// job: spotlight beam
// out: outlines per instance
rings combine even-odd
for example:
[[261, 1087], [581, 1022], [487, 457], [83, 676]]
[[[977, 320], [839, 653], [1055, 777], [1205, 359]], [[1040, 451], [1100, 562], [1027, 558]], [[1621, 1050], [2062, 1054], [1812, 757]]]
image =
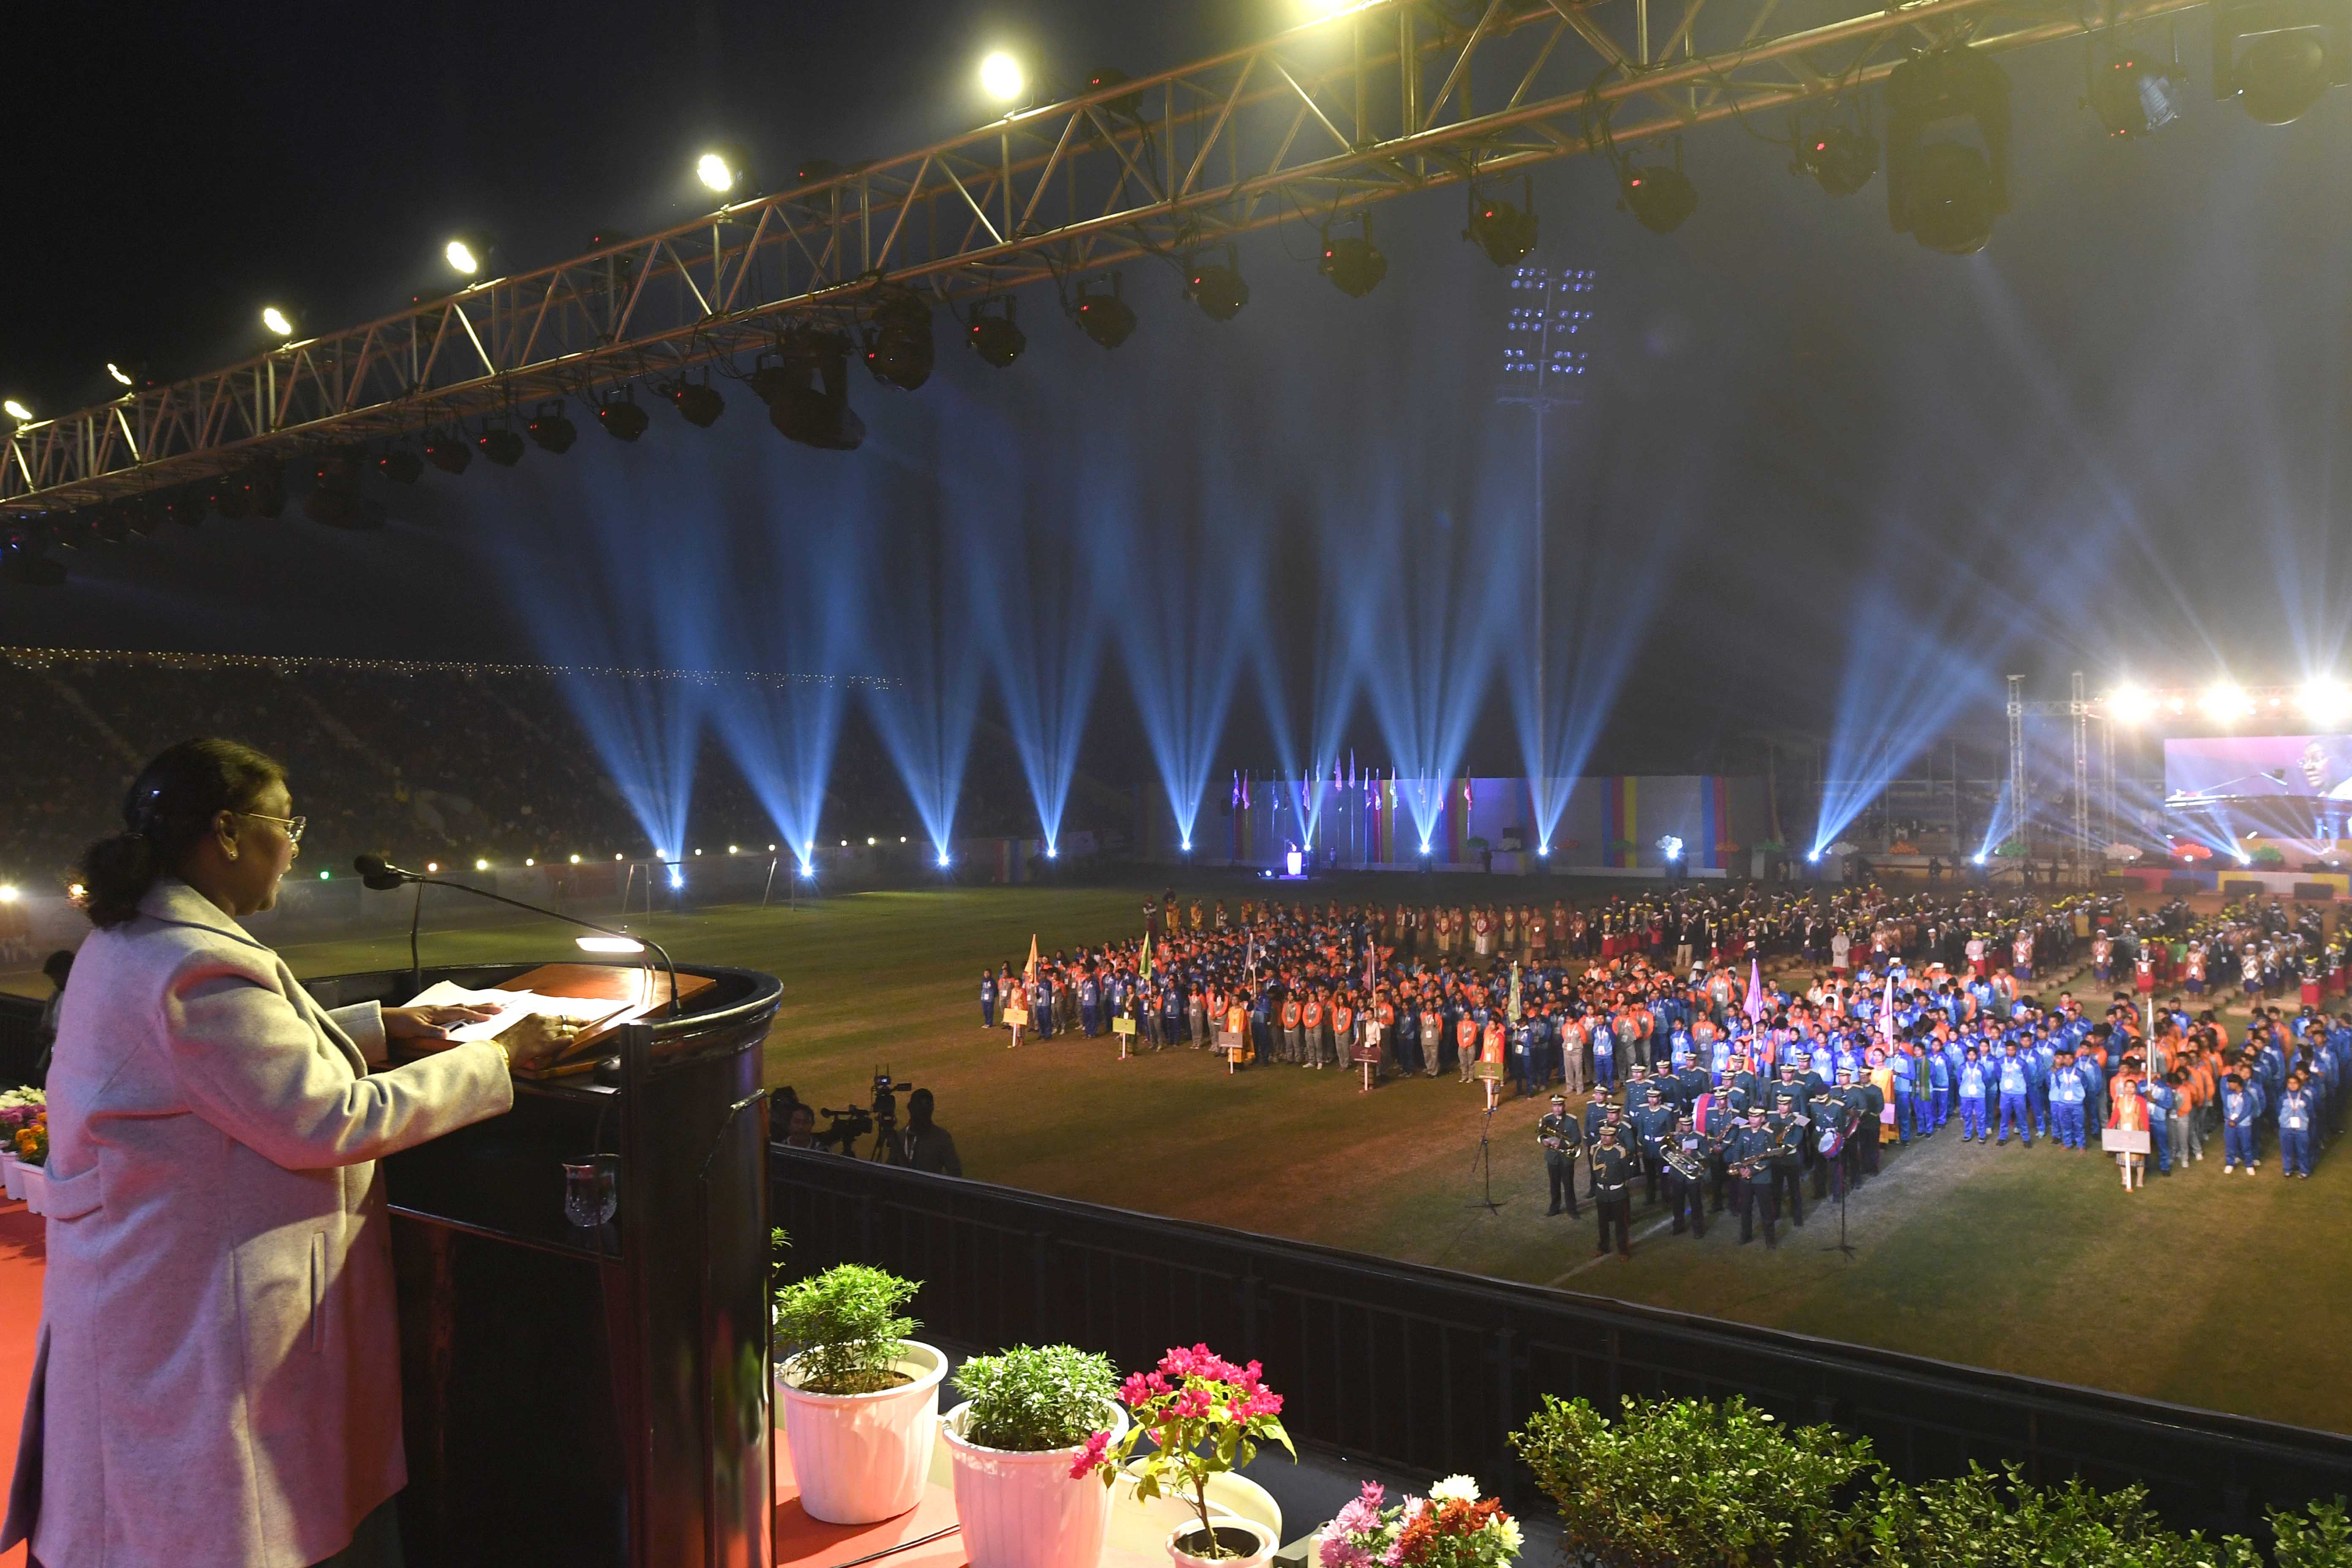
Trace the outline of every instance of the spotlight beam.
[[[619, 384], [656, 362], [676, 371], [759, 352], [783, 320], [887, 284], [940, 288], [950, 300], [1054, 282], [1047, 258], [1082, 253], [1090, 269], [1151, 254], [1187, 254], [1309, 210], [1325, 218], [1465, 178], [1472, 148], [1481, 181], [1584, 152], [1593, 106], [1652, 98], [1667, 110], [1612, 127], [1617, 148], [1866, 86], [1891, 72], [1919, 27], [1940, 34], [1973, 21], [1972, 51], [2010, 50], [2187, 10], [2202, 0], [2153, 0], [2053, 18], [2010, 11], [1997, 0], [1931, 0], [1895, 9], [1860, 9], [1820, 26], [1774, 32], [1771, 0], [1714, 0], [1683, 29], [1689, 54], [1628, 72], [1639, 46], [1612, 8], [1529, 6], [1464, 33], [1439, 35], [1402, 0], [1380, 0], [1349, 13], [1381, 45], [1361, 67], [1382, 79], [1381, 100], [1427, 106], [1412, 121], [1340, 125], [1324, 106], [1355, 100], [1356, 62], [1330, 46], [1339, 22], [1315, 23], [1183, 68], [1103, 86], [896, 158], [729, 205], [723, 224], [707, 216], [518, 275], [18, 431], [0, 468], [0, 510], [68, 510], [205, 479], [269, 455], [289, 463], [319, 447], [373, 441]], [[1486, 113], [1462, 114], [1453, 87], [1473, 79], [1525, 81], [1519, 95]], [[1838, 74], [1791, 73], [1781, 63], [1828, 52], [1854, 63]], [[997, 170], [995, 191], [975, 193], [949, 169]], [[435, 344], [421, 365], [387, 345]], [[1187, 148], [1190, 163], [1157, 163], [1173, 145]], [[1126, 119], [1117, 105], [1139, 101], [1142, 119]], [[1675, 89], [1704, 89], [1695, 110]]]

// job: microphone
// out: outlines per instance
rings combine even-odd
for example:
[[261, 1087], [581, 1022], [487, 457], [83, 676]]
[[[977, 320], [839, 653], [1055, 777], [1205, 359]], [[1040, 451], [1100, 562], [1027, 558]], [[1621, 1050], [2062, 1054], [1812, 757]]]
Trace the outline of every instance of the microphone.
[[[677, 972], [669, 954], [660, 944], [646, 937], [636, 937], [556, 910], [518, 900], [460, 882], [428, 876], [393, 865], [382, 854], [362, 854], [354, 858], [353, 868], [361, 876], [364, 886], [374, 890], [390, 890], [406, 885], [443, 887], [464, 892], [572, 925], [596, 933], [642, 944], [659, 957], [670, 981], [669, 1014], [675, 1017], [680, 1012]], [[415, 973], [414, 929], [412, 932], [412, 969]]]

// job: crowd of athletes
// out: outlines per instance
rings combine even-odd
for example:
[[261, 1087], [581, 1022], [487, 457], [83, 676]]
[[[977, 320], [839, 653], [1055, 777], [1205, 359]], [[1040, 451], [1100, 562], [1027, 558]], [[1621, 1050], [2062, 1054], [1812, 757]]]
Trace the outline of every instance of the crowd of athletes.
[[[2165, 1176], [2219, 1151], [2224, 1171], [2305, 1175], [2340, 1122], [2352, 1031], [2329, 1007], [2344, 994], [2343, 944], [2315, 910], [2254, 900], [2200, 916], [2184, 901], [2134, 910], [2120, 897], [2000, 897], [1979, 889], [1895, 896], [1874, 887], [1846, 890], [1683, 889], [1586, 905], [1565, 900], [1428, 904], [1181, 898], [1171, 890], [1145, 902], [1140, 934], [1097, 948], [1003, 965], [981, 977], [982, 1026], [1010, 1028], [1010, 1045], [1120, 1037], [1122, 1050], [1206, 1049], [1234, 1067], [1366, 1068], [1381, 1078], [1486, 1080], [1512, 1097], [1553, 1096], [1536, 1139], [1552, 1178], [1552, 1213], [1600, 1205], [1600, 1250], [1627, 1250], [1635, 1193], [1683, 1232], [1730, 1209], [1748, 1238], [1777, 1246], [1779, 1223], [1877, 1173], [1883, 1150], [1955, 1131], [1964, 1142], [2097, 1151], [2108, 1128], [2148, 1133], [2145, 1169]], [[2126, 1187], [2146, 1177], [2138, 1161], [2118, 1159]]]

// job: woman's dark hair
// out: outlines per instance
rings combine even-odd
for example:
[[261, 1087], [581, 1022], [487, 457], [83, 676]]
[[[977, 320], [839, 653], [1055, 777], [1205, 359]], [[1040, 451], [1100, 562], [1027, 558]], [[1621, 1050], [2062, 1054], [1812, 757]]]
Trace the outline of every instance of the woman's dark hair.
[[166, 749], [142, 769], [125, 797], [122, 809], [125, 831], [95, 842], [85, 850], [79, 868], [88, 918], [100, 929], [113, 929], [135, 918], [139, 903], [159, 876], [177, 869], [211, 827], [217, 812], [248, 809], [265, 789], [286, 777], [282, 765], [259, 751], [223, 738], [184, 740]]

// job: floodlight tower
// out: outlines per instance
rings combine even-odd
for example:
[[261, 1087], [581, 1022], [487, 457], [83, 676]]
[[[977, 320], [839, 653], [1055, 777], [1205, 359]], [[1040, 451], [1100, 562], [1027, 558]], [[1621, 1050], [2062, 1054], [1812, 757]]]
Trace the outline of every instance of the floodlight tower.
[[[1588, 345], [1593, 328], [1592, 296], [1598, 274], [1591, 268], [1550, 268], [1521, 266], [1514, 268], [1504, 326], [1496, 402], [1530, 407], [1533, 416], [1533, 578], [1537, 642], [1534, 677], [1537, 769], [1550, 765], [1547, 743], [1546, 674], [1550, 641], [1546, 619], [1545, 573], [1544, 438], [1547, 414], [1580, 405], [1589, 365]], [[1529, 784], [1540, 793], [1541, 775]]]
[[2014, 820], [2014, 831], [2022, 851], [2030, 853], [2025, 800], [2026, 763], [2023, 731], [2025, 706], [2022, 695], [2022, 674], [2009, 675], [2007, 705], [2010, 800]]

